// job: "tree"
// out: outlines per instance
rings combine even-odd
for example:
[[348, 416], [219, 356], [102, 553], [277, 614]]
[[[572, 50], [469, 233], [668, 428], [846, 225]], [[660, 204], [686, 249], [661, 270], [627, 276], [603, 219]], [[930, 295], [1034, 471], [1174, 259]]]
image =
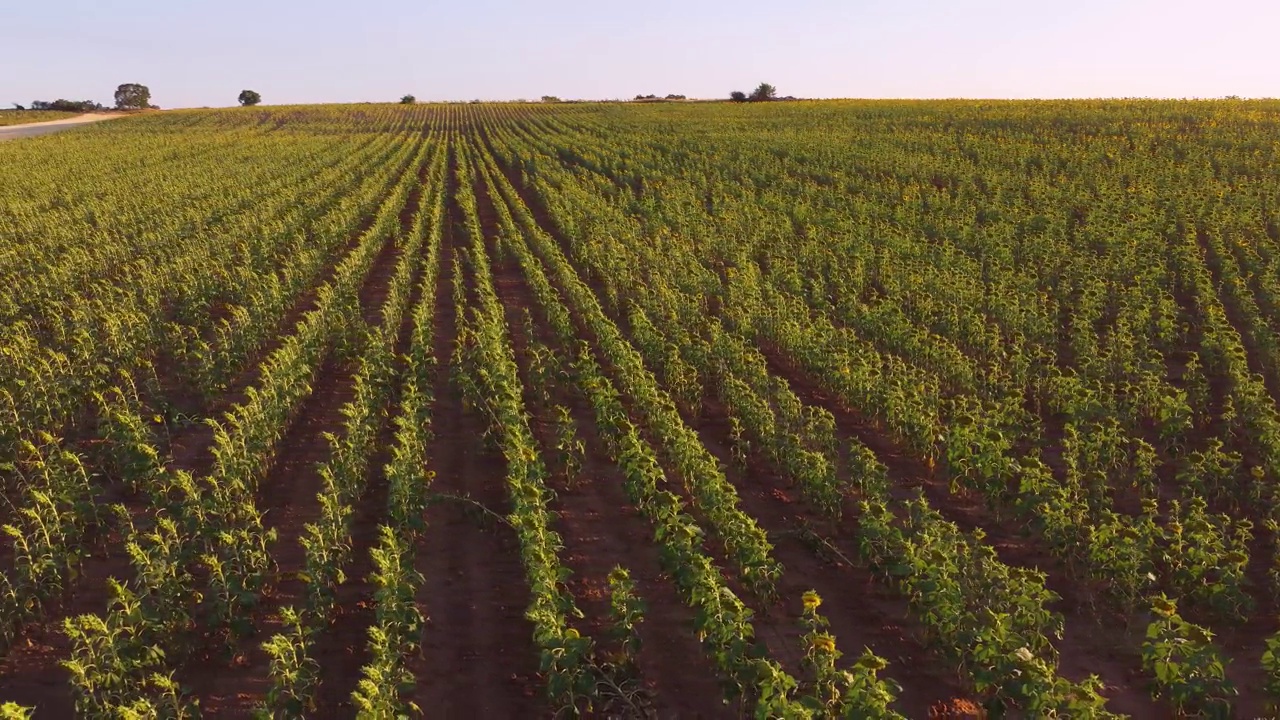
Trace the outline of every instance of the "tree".
[[38, 100], [31, 103], [31, 109], [39, 111], [50, 110], [54, 111], [86, 113], [104, 109], [101, 105], [91, 100], [79, 101], [74, 101], [63, 99], [59, 99], [51, 102]]
[[407, 94], [402, 97], [399, 102], [402, 104], [411, 105], [416, 103], [416, 97], [410, 94]]
[[751, 102], [768, 101], [776, 99], [777, 90], [773, 85], [766, 83], [761, 83], [753, 92], [750, 97]]
[[116, 108], [121, 110], [132, 109], [145, 109], [149, 107], [151, 94], [147, 86], [135, 83], [120, 84], [114, 94]]
[[748, 100], [747, 96], [744, 92], [735, 90], [730, 93], [730, 97], [731, 101], [736, 102], [744, 102]]
[[13, 103], [14, 109], [18, 111], [25, 111], [26, 108], [22, 105], [18, 103]]
[[254, 106], [260, 103], [262, 99], [260, 94], [258, 92], [251, 90], [243, 90], [238, 97], [238, 102], [243, 106]]

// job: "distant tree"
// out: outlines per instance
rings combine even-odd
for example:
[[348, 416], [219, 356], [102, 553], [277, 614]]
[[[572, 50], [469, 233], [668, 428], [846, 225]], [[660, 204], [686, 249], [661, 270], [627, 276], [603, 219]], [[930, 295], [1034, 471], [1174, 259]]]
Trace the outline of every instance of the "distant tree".
[[101, 105], [91, 100], [79, 101], [74, 101], [63, 99], [59, 99], [51, 102], [47, 101], [33, 101], [31, 104], [31, 110], [48, 111], [76, 112], [83, 113], [104, 109]]
[[541, 97], [541, 101], [545, 103], [558, 103], [562, 101], [557, 96], [545, 95]]
[[399, 102], [402, 104], [411, 105], [416, 103], [416, 98], [411, 94], [407, 94], [402, 97]]
[[685, 100], [686, 96], [682, 94], [668, 94], [665, 99], [670, 100]]
[[238, 102], [243, 106], [254, 106], [260, 103], [262, 99], [260, 94], [258, 92], [251, 90], [243, 90], [238, 97]]
[[749, 99], [753, 102], [768, 101], [776, 99], [777, 90], [773, 85], [766, 83], [761, 83], [752, 93]]
[[744, 92], [736, 90], [730, 93], [730, 97], [731, 101], [736, 102], [746, 102], [748, 98]]
[[147, 86], [135, 83], [120, 84], [114, 94], [116, 108], [121, 110], [138, 109], [146, 109], [150, 104], [151, 93]]
[[22, 105], [18, 103], [13, 103], [14, 109], [18, 111], [25, 111], [26, 108]]

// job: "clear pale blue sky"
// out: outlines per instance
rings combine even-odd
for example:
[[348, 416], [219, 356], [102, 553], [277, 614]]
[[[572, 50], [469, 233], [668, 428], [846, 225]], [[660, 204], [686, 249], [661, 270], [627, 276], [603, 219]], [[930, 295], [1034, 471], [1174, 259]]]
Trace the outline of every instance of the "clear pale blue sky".
[[389, 101], [409, 92], [424, 100], [515, 99], [551, 94], [566, 98], [625, 98], [648, 93], [718, 97], [768, 80], [783, 93], [806, 97], [1154, 97], [1280, 96], [1280, 0], [738, 0], [659, 0], [619, 3], [602, 0], [465, 0], [449, 2], [430, 0], [0, 0], [0, 104], [61, 97], [111, 102], [116, 84], [138, 81], [152, 88], [154, 102], [164, 107], [231, 105], [242, 88], [258, 89], [266, 103]]

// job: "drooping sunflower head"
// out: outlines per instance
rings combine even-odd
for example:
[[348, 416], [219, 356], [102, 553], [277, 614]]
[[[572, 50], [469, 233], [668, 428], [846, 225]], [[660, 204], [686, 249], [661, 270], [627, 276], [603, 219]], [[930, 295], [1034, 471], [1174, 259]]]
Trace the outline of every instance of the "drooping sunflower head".
[[834, 653], [836, 648], [834, 639], [830, 634], [823, 633], [814, 637], [813, 644], [815, 650], [827, 654]]
[[1168, 618], [1173, 616], [1177, 611], [1177, 606], [1175, 601], [1169, 599], [1162, 595], [1152, 600], [1154, 612], [1159, 615]]
[[820, 596], [814, 590], [809, 590], [803, 594], [802, 599], [805, 610], [810, 611], [815, 610], [820, 606], [822, 601]]

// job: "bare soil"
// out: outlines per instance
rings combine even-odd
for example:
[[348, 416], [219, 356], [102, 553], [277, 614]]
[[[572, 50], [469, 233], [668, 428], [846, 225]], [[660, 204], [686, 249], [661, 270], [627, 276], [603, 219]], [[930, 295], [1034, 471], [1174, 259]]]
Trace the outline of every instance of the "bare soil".
[[[427, 511], [427, 529], [417, 551], [418, 569], [426, 579], [418, 600], [427, 620], [422, 656], [409, 666], [418, 681], [412, 700], [425, 711], [443, 717], [537, 717], [544, 711], [531, 623], [522, 616], [530, 600], [516, 538], [511, 528], [487, 518], [466, 503], [446, 500], [433, 504]], [[503, 516], [510, 510], [504, 487], [507, 466], [498, 453], [484, 442], [485, 424], [481, 418], [465, 409], [460, 393], [451, 380], [451, 355], [459, 329], [452, 296], [454, 249], [463, 232], [460, 211], [451, 193], [436, 292], [436, 349], [437, 369], [432, 427], [435, 435], [428, 452], [436, 493], [468, 498]], [[456, 158], [451, 158], [451, 187], [456, 187]]]
[[[608, 647], [605, 637], [610, 627], [608, 575], [616, 566], [628, 570], [646, 607], [640, 630], [641, 648], [637, 662], [649, 707], [660, 717], [731, 717], [733, 712], [720, 701], [721, 694], [715, 675], [694, 635], [694, 613], [678, 598], [670, 577], [661, 569], [658, 553], [647, 522], [626, 497], [621, 471], [608, 457], [586, 398], [570, 383], [556, 382], [548, 391], [553, 404], [569, 408], [585, 448], [581, 471], [572, 479], [559, 472], [555, 488], [556, 529], [564, 543], [562, 561], [574, 572], [567, 583], [584, 618], [578, 625], [584, 635], [596, 638], [598, 647]], [[535, 322], [533, 339], [525, 335], [520, 309], [537, 309], [536, 301], [514, 258], [495, 263], [495, 288], [503, 305], [524, 382], [526, 405], [532, 411], [532, 427], [543, 448], [544, 460], [554, 457], [556, 430], [549, 414], [553, 406], [545, 404], [536, 394], [529, 372], [529, 347], [532, 340], [560, 355], [564, 351], [544, 321]], [[482, 219], [491, 220], [491, 204], [497, 195], [482, 186], [480, 205]]]

